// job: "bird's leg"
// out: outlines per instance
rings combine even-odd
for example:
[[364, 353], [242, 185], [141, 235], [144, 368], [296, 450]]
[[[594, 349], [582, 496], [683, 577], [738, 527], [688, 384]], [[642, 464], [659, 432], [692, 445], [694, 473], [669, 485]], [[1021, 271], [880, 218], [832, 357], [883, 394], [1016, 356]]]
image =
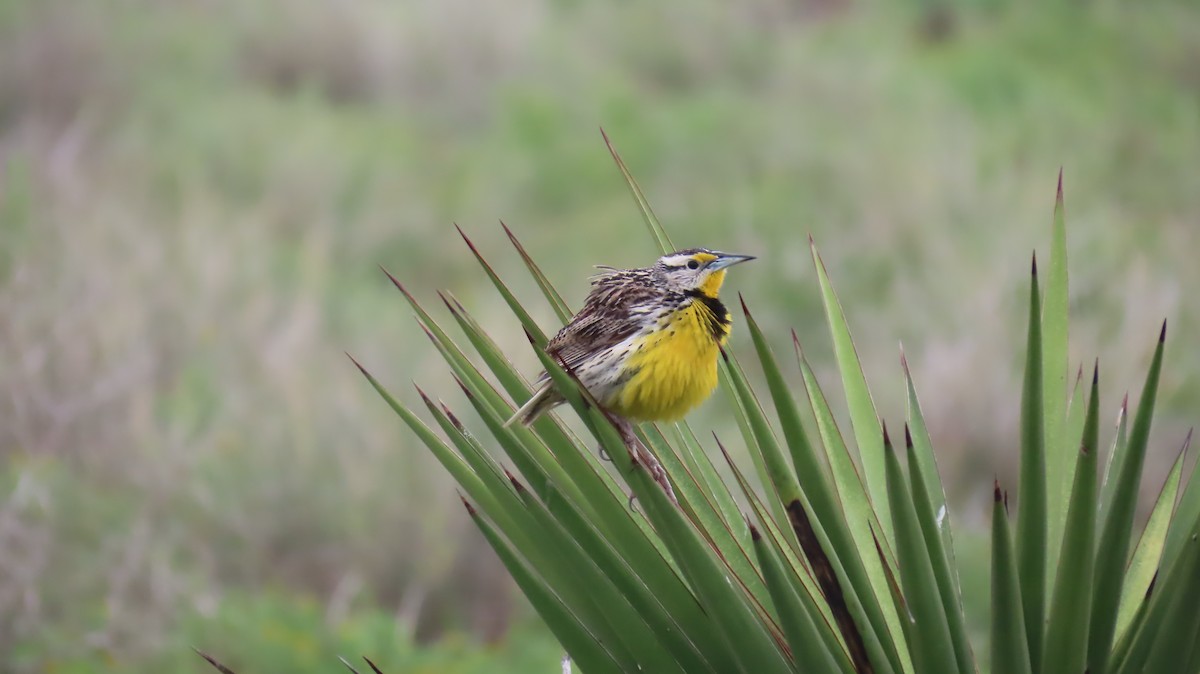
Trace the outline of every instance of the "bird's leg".
[[666, 472], [652, 452], [644, 445], [637, 436], [632, 422], [618, 416], [616, 426], [624, 443], [629, 449], [637, 461], [645, 465], [652, 477], [663, 489], [670, 500], [678, 506], [678, 503]]

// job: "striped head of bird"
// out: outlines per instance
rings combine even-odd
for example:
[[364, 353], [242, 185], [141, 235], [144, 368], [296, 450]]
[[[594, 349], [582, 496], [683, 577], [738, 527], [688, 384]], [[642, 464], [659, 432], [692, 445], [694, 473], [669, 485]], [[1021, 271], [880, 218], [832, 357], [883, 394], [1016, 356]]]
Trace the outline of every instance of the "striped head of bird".
[[755, 259], [753, 256], [720, 252], [702, 248], [692, 248], [671, 253], [660, 258], [650, 270], [657, 284], [666, 289], [687, 294], [698, 293], [711, 298], [716, 298], [725, 278], [726, 269], [736, 264]]

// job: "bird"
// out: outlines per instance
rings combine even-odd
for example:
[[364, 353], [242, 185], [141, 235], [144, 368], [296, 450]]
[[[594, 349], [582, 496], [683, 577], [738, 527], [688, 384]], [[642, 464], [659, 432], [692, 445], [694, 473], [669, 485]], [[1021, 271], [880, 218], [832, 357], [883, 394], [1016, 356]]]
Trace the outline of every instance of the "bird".
[[[674, 421], [709, 397], [717, 385], [717, 359], [731, 332], [731, 315], [718, 296], [728, 268], [756, 257], [691, 247], [664, 255], [649, 267], [630, 269], [605, 268], [591, 280], [591, 287], [581, 310], [546, 344], [545, 352], [562, 364], [603, 407], [628, 422]], [[565, 400], [544, 371], [536, 382], [536, 391], [504, 425], [529, 425]]]

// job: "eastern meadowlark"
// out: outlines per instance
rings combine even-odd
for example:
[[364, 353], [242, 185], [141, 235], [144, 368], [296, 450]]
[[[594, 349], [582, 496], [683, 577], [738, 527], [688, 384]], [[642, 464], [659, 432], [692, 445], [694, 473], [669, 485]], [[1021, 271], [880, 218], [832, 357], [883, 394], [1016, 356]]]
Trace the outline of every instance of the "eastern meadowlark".
[[[728, 267], [755, 258], [695, 248], [664, 255], [652, 267], [624, 270], [602, 267], [604, 271], [595, 277], [583, 307], [547, 344], [546, 351], [565, 365], [598, 402], [612, 412], [628, 421], [664, 421], [678, 419], [710, 395], [717, 384], [717, 362], [720, 346], [727, 341], [731, 328], [731, 316], [718, 297]], [[529, 424], [564, 400], [543, 372], [536, 393], [507, 422]]]

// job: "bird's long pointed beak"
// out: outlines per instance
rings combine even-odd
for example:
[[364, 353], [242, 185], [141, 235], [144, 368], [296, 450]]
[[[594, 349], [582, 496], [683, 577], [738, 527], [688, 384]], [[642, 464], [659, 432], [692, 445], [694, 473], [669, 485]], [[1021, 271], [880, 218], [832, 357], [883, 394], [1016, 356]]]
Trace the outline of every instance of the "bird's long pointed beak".
[[727, 268], [736, 264], [747, 261], [756, 259], [754, 256], [746, 255], [722, 253], [717, 253], [718, 258], [709, 263], [708, 270], [717, 270]]

